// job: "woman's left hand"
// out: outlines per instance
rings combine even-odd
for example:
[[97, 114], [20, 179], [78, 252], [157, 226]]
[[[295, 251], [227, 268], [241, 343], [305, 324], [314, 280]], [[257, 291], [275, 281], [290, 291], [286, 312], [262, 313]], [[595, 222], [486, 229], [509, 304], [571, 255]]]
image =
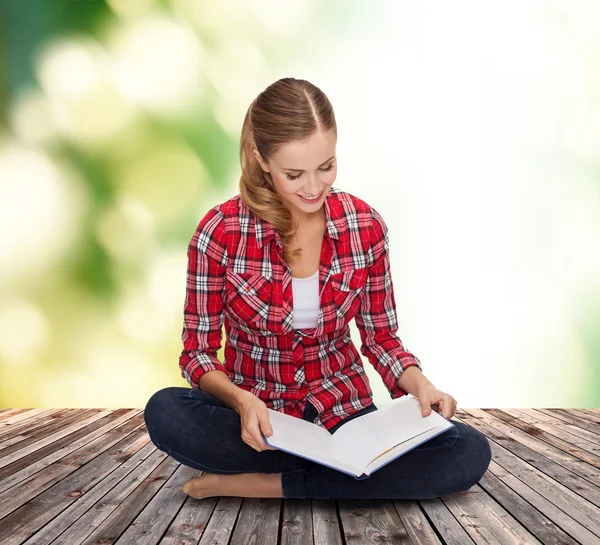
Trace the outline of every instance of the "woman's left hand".
[[419, 388], [416, 396], [420, 403], [423, 417], [430, 415], [432, 405], [438, 405], [440, 410], [436, 411], [440, 413], [446, 418], [449, 419], [454, 415], [457, 405], [456, 400], [450, 395], [439, 390], [430, 382], [424, 382]]

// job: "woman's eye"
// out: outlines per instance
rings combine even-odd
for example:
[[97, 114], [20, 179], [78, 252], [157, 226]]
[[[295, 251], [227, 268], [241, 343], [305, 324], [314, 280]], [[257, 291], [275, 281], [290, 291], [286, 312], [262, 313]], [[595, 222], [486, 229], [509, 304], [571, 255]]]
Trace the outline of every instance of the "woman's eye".
[[[298, 179], [301, 175], [294, 176], [287, 174], [286, 175], [288, 180], [294, 180]], [[329, 171], [333, 169], [333, 163], [331, 163], [328, 167], [321, 169], [321, 170], [325, 171]]]

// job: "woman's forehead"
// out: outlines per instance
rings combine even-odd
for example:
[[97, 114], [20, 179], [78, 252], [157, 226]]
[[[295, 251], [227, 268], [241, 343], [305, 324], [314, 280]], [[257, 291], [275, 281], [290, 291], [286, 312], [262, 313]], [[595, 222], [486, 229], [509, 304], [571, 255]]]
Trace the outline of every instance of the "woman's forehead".
[[289, 142], [280, 146], [273, 156], [273, 161], [279, 166], [284, 169], [297, 170], [304, 170], [308, 168], [316, 168], [321, 166], [335, 156], [336, 148], [336, 138], [334, 133], [328, 135], [321, 133], [317, 133], [307, 139]]

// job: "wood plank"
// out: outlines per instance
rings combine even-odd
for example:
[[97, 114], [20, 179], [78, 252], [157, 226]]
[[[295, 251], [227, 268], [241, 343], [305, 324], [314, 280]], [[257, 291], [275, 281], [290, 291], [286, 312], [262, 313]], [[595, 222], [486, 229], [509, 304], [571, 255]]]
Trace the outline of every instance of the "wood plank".
[[[592, 441], [580, 438], [563, 427], [566, 426], [573, 426], [558, 420], [558, 424], [553, 424], [559, 428], [539, 423], [525, 422], [521, 416], [515, 416], [511, 415], [506, 412], [494, 409], [486, 409], [486, 413], [535, 438], [543, 441], [570, 455], [583, 461], [597, 468], [600, 468], [600, 446], [598, 443], [600, 436], [596, 436], [588, 431], [579, 429], [581, 433], [589, 434], [588, 437], [597, 437]], [[582, 448], [573, 448], [573, 446], [581, 446]], [[596, 483], [600, 484], [600, 480]]]
[[9, 419], [16, 415], [34, 410], [30, 408], [6, 408], [0, 416], [0, 419], [3, 420]]
[[[101, 543], [119, 543], [118, 538], [123, 534], [158, 491], [173, 474], [180, 464], [171, 457], [165, 457], [155, 469], [127, 496], [125, 500], [116, 507], [109, 516], [82, 541], [81, 545], [97, 545]], [[132, 543], [126, 539], [126, 543]]]
[[575, 487], [579, 490], [585, 490], [585, 484], [580, 480], [575, 479], [573, 475], [533, 450], [520, 444], [481, 420], [467, 414], [456, 418], [478, 429], [490, 439], [493, 455], [493, 460], [573, 518], [595, 535], [600, 532], [597, 522], [600, 518], [600, 509], [561, 483], [569, 481], [570, 486]]
[[534, 409], [520, 408], [522, 409], [502, 409], [507, 413], [521, 419], [525, 422], [532, 420], [536, 422], [542, 422], [557, 429], [564, 429], [577, 436], [592, 441], [596, 441], [600, 440], [600, 435], [596, 433], [589, 431], [564, 421], [555, 416], [546, 414]]
[[424, 500], [417, 500], [427, 515], [436, 531], [441, 537], [447, 545], [469, 545], [475, 543], [443, 501], [439, 498]]
[[600, 423], [600, 408], [592, 409], [583, 408], [575, 410], [575, 413], [579, 415], [583, 418], [592, 422]]
[[522, 417], [527, 414], [530, 418], [534, 418], [540, 421], [546, 423], [561, 429], [564, 429], [577, 436], [596, 442], [600, 441], [600, 430], [595, 431], [591, 431], [580, 426], [569, 423], [553, 415], [547, 414], [535, 409], [521, 409], [517, 411], [516, 417]]
[[410, 500], [393, 500], [392, 502], [409, 537], [412, 543], [417, 543], [420, 545], [439, 545], [442, 543], [429, 523], [426, 517], [416, 501]]
[[119, 416], [120, 411], [116, 411], [81, 430], [18, 460], [0, 470], [0, 492], [3, 492], [9, 488], [27, 479], [41, 470], [107, 432], [139, 414], [140, 410], [131, 410]]
[[526, 412], [522, 410], [516, 410], [504, 409], [503, 412], [518, 419], [522, 422], [548, 433], [563, 440], [568, 446], [561, 449], [567, 452], [571, 452], [574, 445], [598, 457], [596, 462], [590, 461], [589, 463], [595, 467], [600, 467], [600, 435], [595, 434], [549, 416], [545, 415], [543, 421], [536, 416], [542, 414], [534, 411]]
[[[594, 537], [585, 528], [557, 508], [551, 503], [513, 476], [492, 460], [490, 467], [483, 476], [479, 484], [488, 494], [544, 544], [562, 544], [567, 545], [573, 543], [573, 537], [567, 534], [544, 513], [549, 512], [558, 520], [570, 526], [571, 522], [577, 533]], [[540, 504], [544, 504], [544, 508], [540, 510]]]
[[196, 544], [203, 534], [207, 526], [219, 499], [216, 497], [205, 498], [199, 500], [188, 496], [183, 506], [174, 519], [160, 543], [160, 545], [188, 545]]
[[278, 539], [278, 532], [280, 516], [282, 505], [282, 499], [278, 498], [244, 498], [231, 540], [230, 545], [248, 545], [252, 544], [263, 545], [277, 545]]
[[337, 509], [336, 500], [327, 500], [311, 499], [312, 511], [312, 516], [314, 536], [318, 536], [318, 541], [314, 545], [342, 545], [342, 538]]
[[220, 497], [206, 528], [198, 545], [228, 545], [235, 523], [236, 519], [242, 503], [242, 498], [232, 497]]
[[337, 500], [343, 533], [347, 545], [369, 545], [377, 543], [410, 544], [411, 540], [399, 517], [397, 512], [390, 500], [358, 499]]
[[281, 545], [313, 545], [313, 534], [312, 511], [311, 500], [306, 500], [293, 498], [289, 498], [284, 500], [283, 514], [281, 526]]
[[593, 461], [593, 455], [577, 451], [569, 454], [551, 445], [552, 436], [543, 432], [545, 441], [521, 431], [514, 426], [510, 426], [485, 412], [474, 409], [468, 409], [469, 413], [460, 416], [469, 424], [477, 422], [489, 427], [490, 433], [495, 434], [494, 440], [500, 442], [509, 450], [577, 493], [584, 495], [586, 499], [600, 507], [600, 487], [588, 480], [588, 475], [592, 474], [592, 480], [599, 478], [593, 474], [598, 470], [580, 461], [589, 459]]
[[[521, 512], [521, 498], [536, 508], [531, 511], [531, 516], [537, 516], [539, 523], [535, 525], [527, 525], [528, 529], [545, 544], [560, 544], [571, 545], [576, 539], [578, 543], [595, 544], [599, 543], [599, 538], [545, 497], [529, 486], [493, 460], [489, 468], [480, 483], [483, 488], [493, 493], [495, 499], [511, 512], [515, 518], [524, 517], [524, 522], [528, 522], [528, 511]], [[496, 479], [507, 487], [504, 491], [499, 491], [494, 483]], [[516, 505], [512, 506], [513, 501]]]
[[567, 408], [562, 408], [560, 409], [569, 413], [582, 413], [582, 415], [584, 411], [588, 411], [591, 414], [595, 414], [596, 416], [600, 416], [600, 408], [588, 408], [574, 407], [571, 407]]
[[[460, 409], [454, 417], [486, 434], [492, 447], [493, 459], [483, 479], [468, 491], [430, 500], [311, 500], [267, 498], [208, 498], [200, 501], [186, 495], [181, 488], [185, 481], [199, 473], [158, 450], [149, 440], [141, 410], [125, 412], [78, 409], [33, 409], [0, 411], [0, 541], [2, 545], [47, 543], [69, 545], [77, 543], [162, 544], [282, 545], [348, 545], [380, 543], [418, 543], [422, 545], [489, 543], [600, 544], [600, 409]], [[22, 441], [28, 441], [22, 452], [13, 448]], [[86, 415], [91, 421], [86, 427], [79, 426]], [[13, 424], [2, 425], [4, 413]], [[128, 427], [115, 433], [121, 423], [129, 423]], [[2, 446], [13, 449], [4, 456]], [[54, 425], [67, 420], [67, 427]], [[55, 426], [53, 433], [46, 433], [49, 426]]]
[[[198, 470], [185, 465], [179, 464], [173, 473], [138, 515], [125, 530], [115, 543], [119, 545], [154, 545], [162, 542], [161, 538], [173, 521], [178, 511], [189, 496], [182, 489], [184, 483], [198, 474]], [[125, 499], [128, 494], [122, 491], [120, 497]]]
[[12, 528], [11, 538], [25, 538], [36, 532], [45, 524], [83, 494], [93, 487], [109, 473], [149, 442], [142, 415], [139, 415], [63, 459], [32, 476], [32, 478], [8, 490], [9, 494], [4, 493], [0, 502], [0, 519], [0, 534]]
[[2, 450], [11, 445], [18, 443], [23, 440], [36, 435], [40, 432], [42, 428], [46, 428], [50, 425], [59, 421], [69, 416], [73, 411], [73, 409], [66, 409], [61, 411], [57, 411], [47, 415], [38, 415], [34, 418], [25, 420], [11, 425], [0, 432], [0, 456], [3, 455]]
[[24, 412], [11, 416], [4, 417], [0, 413], [0, 440], [3, 440], [3, 436], [9, 429], [12, 430], [17, 426], [25, 424], [25, 425], [30, 424], [38, 419], [44, 418], [52, 414], [68, 412], [74, 409], [59, 409], [61, 408], [49, 409], [37, 408], [35, 409], [30, 409]]
[[23, 457], [64, 437], [66, 437], [72, 432], [82, 428], [95, 421], [111, 414], [113, 410], [101, 411], [92, 410], [83, 412], [76, 411], [70, 416], [66, 418], [61, 422], [50, 425], [46, 428], [16, 444], [11, 445], [1, 451], [0, 468], [4, 467]]
[[593, 433], [600, 434], [600, 424], [595, 423], [571, 413], [563, 409], [550, 409], [536, 408], [535, 410], [560, 419], [566, 422], [587, 430]]
[[143, 479], [149, 476], [167, 456], [164, 452], [158, 451], [152, 443], [148, 443], [93, 487], [79, 496], [77, 500], [66, 505], [60, 513], [30, 538], [26, 543], [51, 543], [55, 545], [68, 545], [81, 542], [96, 528], [102, 524], [118, 506], [135, 488]]
[[537, 545], [541, 543], [507, 511], [490, 497], [477, 483], [466, 494], [445, 496], [441, 498], [471, 537], [475, 543], [507, 545], [517, 543], [524, 545], [533, 544]]

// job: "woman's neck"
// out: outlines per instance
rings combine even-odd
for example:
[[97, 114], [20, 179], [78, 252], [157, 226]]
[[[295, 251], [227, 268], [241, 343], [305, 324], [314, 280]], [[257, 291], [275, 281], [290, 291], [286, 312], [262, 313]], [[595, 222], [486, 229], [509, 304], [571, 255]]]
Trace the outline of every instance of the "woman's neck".
[[307, 214], [301, 217], [294, 216], [294, 218], [298, 223], [298, 229], [303, 231], [324, 226], [325, 220], [325, 211], [324, 206], [316, 212], [309, 214]]

